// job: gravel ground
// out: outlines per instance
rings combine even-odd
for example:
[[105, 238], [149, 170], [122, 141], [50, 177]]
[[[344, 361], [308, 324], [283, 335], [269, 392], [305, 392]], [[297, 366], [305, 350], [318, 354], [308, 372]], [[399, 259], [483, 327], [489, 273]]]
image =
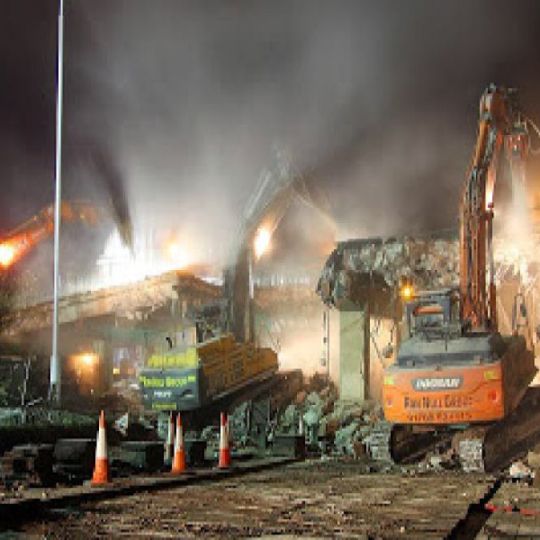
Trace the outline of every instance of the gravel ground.
[[538, 484], [530, 486], [522, 482], [505, 482], [490, 502], [493, 512], [478, 535], [479, 540], [501, 538], [540, 539], [540, 488]]
[[317, 462], [298, 464], [236, 478], [126, 497], [56, 511], [19, 531], [26, 536], [61, 539], [117, 537], [134, 538], [248, 538], [252, 537], [357, 538], [444, 538], [467, 513], [470, 504], [480, 500], [494, 480], [484, 475], [466, 475], [462, 473], [377, 473], [367, 474], [365, 466], [357, 462]]

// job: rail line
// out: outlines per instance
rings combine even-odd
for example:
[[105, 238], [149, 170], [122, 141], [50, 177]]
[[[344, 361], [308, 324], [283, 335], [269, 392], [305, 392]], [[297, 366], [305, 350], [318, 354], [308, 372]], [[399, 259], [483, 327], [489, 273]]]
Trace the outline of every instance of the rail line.
[[140, 493], [181, 487], [206, 482], [213, 482], [241, 476], [253, 472], [257, 472], [286, 465], [296, 462], [298, 458], [284, 457], [274, 457], [263, 459], [236, 463], [229, 469], [196, 469], [179, 476], [172, 476], [168, 474], [149, 476], [138, 476], [128, 479], [119, 479], [104, 487], [95, 488], [88, 485], [64, 488], [38, 489], [28, 489], [18, 497], [6, 498], [0, 502], [0, 531], [37, 519], [48, 510], [72, 506], [78, 506], [87, 502], [95, 502]]

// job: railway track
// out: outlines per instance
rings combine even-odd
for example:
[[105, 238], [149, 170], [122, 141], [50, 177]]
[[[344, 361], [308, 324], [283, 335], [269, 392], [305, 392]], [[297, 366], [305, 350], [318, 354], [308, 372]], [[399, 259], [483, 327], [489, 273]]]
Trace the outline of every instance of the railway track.
[[149, 476], [140, 475], [129, 479], [124, 478], [113, 482], [108, 486], [96, 488], [87, 485], [71, 487], [44, 489], [28, 489], [22, 492], [9, 495], [4, 494], [0, 499], [0, 529], [40, 518], [45, 513], [51, 510], [83, 505], [83, 504], [156, 491], [162, 491], [205, 482], [215, 482], [230, 478], [235, 478], [250, 473], [281, 466], [294, 462], [297, 458], [281, 457], [239, 462], [229, 469], [203, 469], [191, 471], [181, 476], [172, 476], [168, 474]]
[[145, 538], [149, 536], [171, 538], [241, 538], [285, 535], [324, 538], [416, 538], [439, 539], [451, 536], [459, 524], [468, 524], [470, 507], [482, 503], [497, 479], [486, 475], [454, 473], [413, 476], [406, 474], [366, 474], [361, 463], [340, 461], [322, 462], [318, 460], [273, 467], [236, 477], [222, 477], [220, 482], [205, 481], [176, 486], [165, 491], [161, 489], [82, 503], [76, 507], [66, 505], [42, 514], [39, 521], [19, 528], [22, 533], [61, 539], [85, 537]]

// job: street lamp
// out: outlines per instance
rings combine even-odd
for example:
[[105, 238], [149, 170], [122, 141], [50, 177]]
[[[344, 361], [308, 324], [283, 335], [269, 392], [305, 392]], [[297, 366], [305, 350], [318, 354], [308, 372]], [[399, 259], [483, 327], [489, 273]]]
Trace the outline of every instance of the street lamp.
[[52, 342], [52, 351], [50, 365], [50, 377], [49, 398], [57, 405], [61, 405], [61, 364], [58, 352], [58, 325], [59, 315], [58, 311], [59, 289], [59, 255], [61, 207], [61, 168], [62, 146], [62, 116], [63, 94], [63, 42], [64, 20], [64, 0], [59, 0], [58, 35], [57, 85], [56, 122], [55, 196], [54, 227], [54, 268], [53, 301]]

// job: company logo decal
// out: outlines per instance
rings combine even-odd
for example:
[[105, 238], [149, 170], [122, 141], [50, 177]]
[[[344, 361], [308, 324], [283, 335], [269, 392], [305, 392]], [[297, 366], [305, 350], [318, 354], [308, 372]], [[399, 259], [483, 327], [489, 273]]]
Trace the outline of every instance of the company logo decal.
[[418, 378], [413, 380], [412, 383], [414, 390], [419, 391], [426, 391], [449, 390], [461, 388], [463, 380], [462, 377], [428, 377], [426, 378]]

